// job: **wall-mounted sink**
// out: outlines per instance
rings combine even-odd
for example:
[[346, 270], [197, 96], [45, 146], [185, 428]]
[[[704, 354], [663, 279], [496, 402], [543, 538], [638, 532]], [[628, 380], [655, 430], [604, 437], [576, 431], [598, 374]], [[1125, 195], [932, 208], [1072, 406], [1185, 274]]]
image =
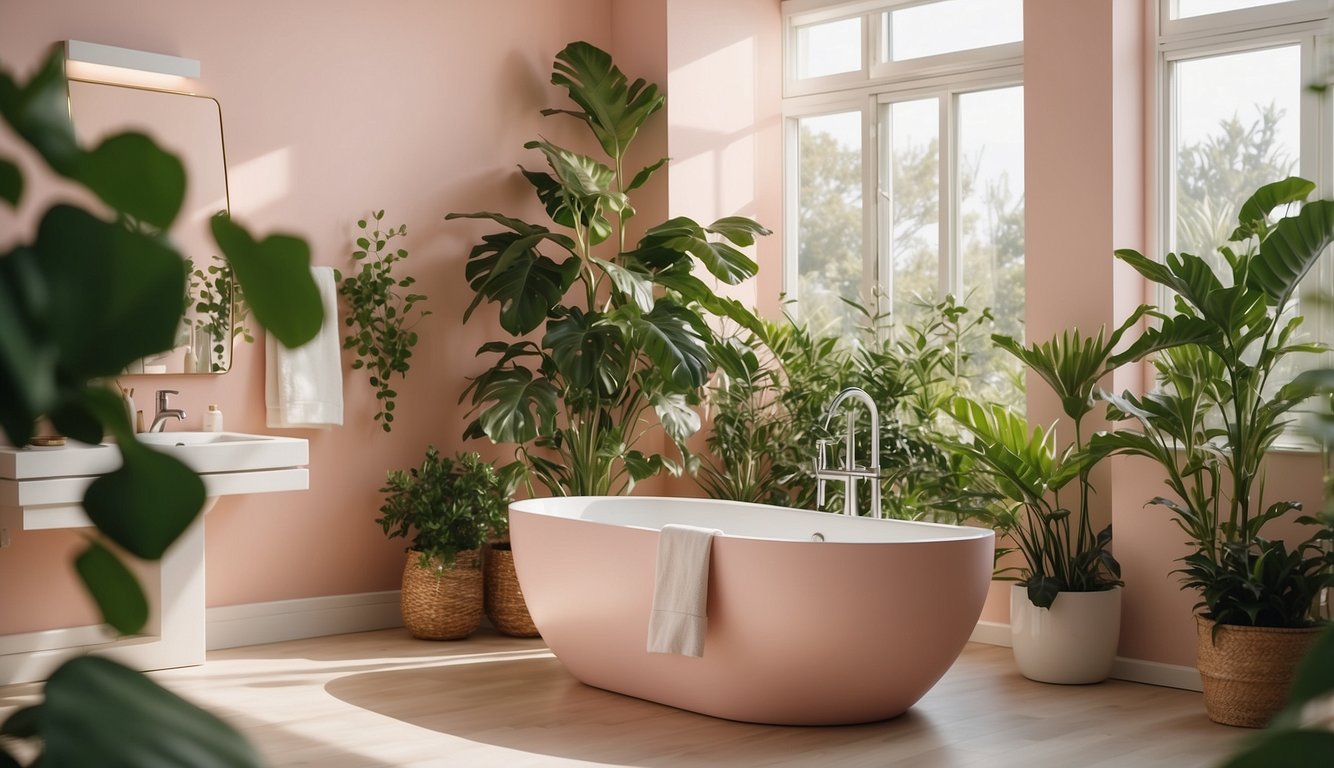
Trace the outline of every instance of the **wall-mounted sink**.
[[305, 439], [277, 436], [222, 432], [176, 432], [145, 433], [137, 436], [141, 442], [175, 456], [199, 474], [276, 469], [305, 466], [308, 462], [308, 444]]
[[[146, 577], [148, 597], [157, 626], [145, 635], [109, 641], [99, 627], [91, 626], [5, 636], [5, 650], [0, 650], [0, 684], [41, 680], [70, 652], [103, 652], [130, 666], [146, 670], [203, 663], [205, 648], [204, 520], [202, 514], [165, 553], [155, 575]], [[71, 442], [64, 447], [45, 449], [0, 447], [0, 527], [18, 527], [26, 530], [87, 527], [91, 524], [80, 505], [86, 488], [96, 477], [121, 466], [121, 451], [113, 444], [91, 445]], [[137, 438], [155, 450], [173, 454], [201, 476], [207, 497], [205, 512], [219, 496], [308, 489], [308, 442], [302, 438], [236, 433], [186, 432], [141, 433]]]
[[[308, 442], [301, 438], [256, 434], [177, 431], [139, 434], [138, 439], [156, 450], [173, 454], [202, 477], [208, 497], [308, 489]], [[90, 445], [71, 441], [66, 447], [51, 449], [0, 447], [0, 508], [17, 508], [23, 510], [23, 529], [79, 527], [90, 525], [79, 506], [85, 489], [96, 477], [121, 466], [120, 450], [113, 444]]]

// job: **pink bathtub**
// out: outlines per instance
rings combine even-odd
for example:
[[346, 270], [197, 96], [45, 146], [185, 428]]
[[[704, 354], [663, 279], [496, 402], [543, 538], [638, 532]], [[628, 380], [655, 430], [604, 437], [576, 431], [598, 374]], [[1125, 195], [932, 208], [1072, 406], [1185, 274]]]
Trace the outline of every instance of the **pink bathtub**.
[[[721, 718], [760, 723], [818, 725], [868, 722], [898, 716], [921, 698], [955, 661], [979, 617], [991, 577], [994, 533], [987, 529], [861, 518], [750, 504], [699, 499], [631, 497], [572, 497], [523, 500], [509, 507], [515, 565], [531, 615], [547, 644], [576, 679], [593, 686]], [[701, 659], [645, 652], [659, 528], [670, 523], [718, 528], [725, 534], [714, 539], [708, 594], [708, 631]]]

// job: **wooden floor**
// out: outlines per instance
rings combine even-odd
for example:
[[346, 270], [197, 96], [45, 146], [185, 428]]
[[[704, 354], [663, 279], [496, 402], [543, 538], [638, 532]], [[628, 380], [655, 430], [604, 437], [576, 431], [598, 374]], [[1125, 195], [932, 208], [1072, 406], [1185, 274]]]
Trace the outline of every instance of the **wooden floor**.
[[[154, 673], [155, 679], [229, 720], [246, 734], [275, 766], [350, 766], [897, 766], [926, 768], [971, 766], [1183, 768], [1214, 765], [1249, 733], [1208, 722], [1198, 693], [1113, 681], [1094, 686], [1053, 686], [1029, 682], [1017, 674], [1007, 648], [971, 645], [937, 686], [907, 714], [887, 722], [847, 727], [773, 727], [719, 720], [584, 686], [571, 678], [540, 641], [506, 638], [484, 631], [463, 642], [435, 643], [412, 640], [404, 630], [389, 630], [211, 652], [205, 666]], [[0, 715], [37, 699], [38, 686], [0, 686]]]

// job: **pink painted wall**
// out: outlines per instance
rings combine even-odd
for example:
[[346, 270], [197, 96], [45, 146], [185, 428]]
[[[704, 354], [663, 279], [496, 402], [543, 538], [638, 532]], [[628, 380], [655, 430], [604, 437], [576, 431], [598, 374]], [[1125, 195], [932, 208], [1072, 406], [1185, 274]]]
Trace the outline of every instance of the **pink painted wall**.
[[[461, 311], [471, 296], [461, 276], [468, 248], [484, 227], [442, 221], [446, 212], [488, 209], [542, 216], [514, 166], [538, 162], [521, 144], [540, 132], [560, 142], [578, 134], [572, 121], [541, 118], [536, 112], [562, 98], [547, 82], [553, 55], [572, 39], [611, 45], [611, 0], [563, 0], [559, 3], [477, 3], [460, 0], [410, 0], [382, 6], [338, 0], [273, 3], [248, 0], [219, 4], [116, 0], [101, 2], [0, 0], [0, 60], [10, 72], [28, 73], [53, 42], [71, 38], [190, 57], [202, 61], [201, 90], [222, 102], [234, 214], [259, 232], [280, 228], [308, 238], [316, 264], [347, 266], [355, 221], [373, 207], [384, 207], [389, 220], [408, 224], [409, 263], [435, 314], [422, 323], [411, 376], [399, 389], [400, 423], [388, 436], [372, 423], [373, 403], [369, 385], [349, 372], [345, 377], [345, 427], [328, 431], [291, 431], [310, 440], [310, 491], [221, 499], [207, 519], [207, 602], [212, 606], [398, 588], [403, 542], [386, 540], [375, 524], [385, 470], [415, 463], [429, 442], [446, 451], [460, 450], [465, 407], [456, 404], [477, 346], [494, 332], [490, 312], [461, 327]], [[93, 617], [71, 576], [67, 553], [78, 544], [78, 533], [11, 531], [14, 545], [0, 552], [0, 634], [87, 623]], [[189, 428], [197, 428], [209, 402], [220, 404], [229, 429], [264, 433], [262, 344], [238, 347], [234, 369], [221, 377], [126, 377], [147, 411], [152, 388], [179, 388]], [[44, 190], [38, 185], [22, 215], [30, 221]], [[18, 227], [12, 218], [1, 220], [4, 246]], [[479, 442], [478, 449], [498, 457], [500, 450]]]
[[[484, 309], [465, 327], [460, 313], [471, 297], [461, 277], [467, 250], [486, 226], [442, 221], [448, 211], [496, 210], [542, 217], [514, 166], [541, 162], [521, 144], [539, 133], [557, 141], [586, 145], [585, 131], [566, 118], [538, 116], [540, 107], [565, 106], [561, 92], [547, 84], [551, 59], [565, 43], [581, 38], [612, 51], [622, 69], [682, 93], [639, 137], [635, 160], [639, 166], [673, 153], [682, 161], [715, 153], [704, 175], [678, 176], [665, 170], [636, 196], [641, 227], [679, 212], [709, 220], [736, 212], [756, 216], [778, 230], [779, 202], [779, 6], [775, 0], [749, 0], [721, 8], [700, 3], [565, 0], [558, 4], [409, 1], [369, 16], [368, 5], [345, 2], [264, 4], [247, 0], [216, 7], [168, 2], [34, 3], [0, 0], [0, 59], [9, 71], [29, 72], [53, 42], [70, 38], [191, 57], [203, 62], [199, 90], [220, 100], [224, 114], [233, 213], [259, 233], [279, 228], [308, 238], [315, 263], [346, 267], [355, 220], [374, 207], [386, 208], [388, 221], [408, 224], [409, 264], [436, 315], [424, 320], [410, 378], [398, 388], [401, 422], [389, 436], [372, 424], [373, 400], [368, 384], [345, 374], [345, 427], [327, 431], [290, 431], [311, 441], [310, 491], [222, 499], [206, 519], [208, 604], [214, 606], [397, 588], [403, 542], [386, 540], [375, 524], [385, 470], [415, 463], [428, 442], [448, 451], [460, 449], [466, 408], [457, 404], [477, 346], [494, 334], [493, 313]], [[76, 625], [96, 619], [67, 565], [78, 533], [12, 531], [14, 545], [0, 553], [0, 634]], [[262, 345], [238, 347], [233, 371], [222, 377], [125, 377], [146, 411], [153, 388], [177, 388], [193, 429], [210, 402], [219, 404], [231, 430], [269, 432], [264, 423]], [[26, 231], [57, 185], [38, 182], [18, 220], [0, 211], [6, 243]], [[767, 274], [750, 299], [777, 295], [779, 246], [773, 238], [760, 250]], [[694, 68], [685, 82], [675, 76], [700, 60], [714, 43], [729, 50], [727, 73]], [[732, 104], [726, 136], [709, 133], [708, 110]], [[663, 492], [667, 481], [642, 484], [640, 492]], [[485, 453], [501, 459], [502, 449], [473, 443]], [[13, 145], [0, 131], [0, 152]], [[368, 42], [372, 27], [386, 32]]]

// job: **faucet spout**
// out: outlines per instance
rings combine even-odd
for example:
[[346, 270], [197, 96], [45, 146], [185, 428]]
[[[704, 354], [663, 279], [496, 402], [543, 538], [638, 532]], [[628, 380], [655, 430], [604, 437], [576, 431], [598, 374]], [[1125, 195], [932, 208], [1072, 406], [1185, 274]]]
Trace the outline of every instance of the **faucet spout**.
[[180, 393], [174, 390], [158, 390], [156, 394], [157, 409], [153, 420], [148, 430], [150, 432], [164, 432], [167, 419], [173, 418], [179, 421], [184, 421], [187, 415], [183, 409], [168, 408], [169, 396]]
[[[815, 473], [817, 481], [817, 504], [823, 505], [825, 497], [825, 484], [829, 479], [844, 482], [844, 515], [858, 516], [856, 485], [859, 479], [871, 481], [871, 499], [872, 515], [878, 518], [882, 516], [880, 477], [880, 420], [877, 405], [866, 391], [857, 387], [848, 387], [838, 393], [825, 412], [824, 425], [827, 430], [834, 416], [842, 410], [847, 411], [842, 466], [838, 468], [829, 468], [827, 452], [828, 441], [818, 440]], [[856, 411], [848, 410], [843, 407], [847, 401], [853, 401], [866, 409], [870, 417], [870, 457], [866, 466], [858, 466], [856, 451]]]

